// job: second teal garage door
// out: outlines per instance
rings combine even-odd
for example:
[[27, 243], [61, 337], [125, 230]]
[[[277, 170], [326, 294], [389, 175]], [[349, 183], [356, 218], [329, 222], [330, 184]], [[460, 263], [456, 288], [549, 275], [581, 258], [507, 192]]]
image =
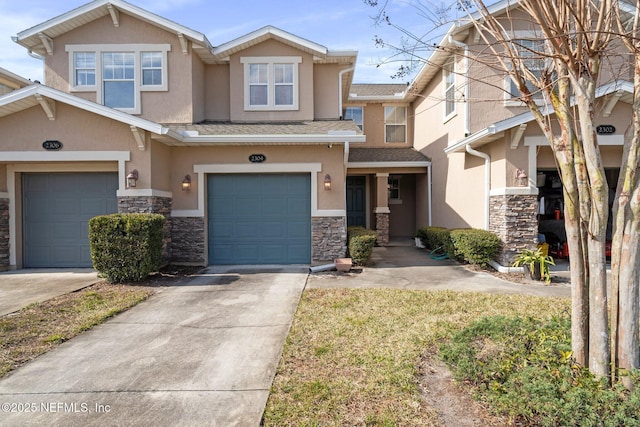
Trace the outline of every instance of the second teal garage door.
[[309, 264], [311, 257], [311, 249], [310, 174], [210, 174], [207, 181], [209, 265], [237, 264]]

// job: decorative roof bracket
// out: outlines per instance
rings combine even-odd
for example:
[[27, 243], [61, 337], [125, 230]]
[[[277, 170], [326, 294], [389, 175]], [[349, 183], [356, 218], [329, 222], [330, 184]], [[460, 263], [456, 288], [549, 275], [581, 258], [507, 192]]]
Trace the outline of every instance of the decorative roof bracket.
[[114, 27], [119, 27], [119, 11], [110, 3], [109, 2], [106, 6], [113, 22]]
[[46, 99], [39, 94], [34, 95], [36, 99], [40, 104], [43, 109], [49, 120], [54, 121], [55, 119], [55, 103], [54, 101], [50, 101]]
[[182, 33], [177, 33], [177, 36], [179, 40], [182, 50], [183, 54], [186, 55], [188, 54], [188, 42], [187, 40]]
[[42, 32], [41, 31], [38, 35], [48, 55], [53, 55], [53, 40]]
[[613, 109], [624, 93], [621, 91], [616, 91], [610, 98], [604, 108], [602, 113], [603, 117], [609, 117], [611, 114]]
[[518, 148], [519, 145], [527, 126], [526, 122], [525, 124], [521, 124], [514, 130], [512, 130], [511, 141], [511, 148], [514, 149]]
[[145, 137], [145, 131], [140, 129], [135, 126], [131, 125], [130, 128], [133, 134], [135, 140], [140, 151], [144, 151], [146, 150]]

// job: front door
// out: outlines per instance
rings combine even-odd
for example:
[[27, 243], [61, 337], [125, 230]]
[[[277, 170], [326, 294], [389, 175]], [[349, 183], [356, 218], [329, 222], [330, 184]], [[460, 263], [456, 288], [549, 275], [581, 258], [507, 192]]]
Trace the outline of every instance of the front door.
[[347, 195], [346, 203], [347, 205], [347, 226], [359, 226], [366, 227], [366, 177], [362, 176], [348, 176], [346, 181]]

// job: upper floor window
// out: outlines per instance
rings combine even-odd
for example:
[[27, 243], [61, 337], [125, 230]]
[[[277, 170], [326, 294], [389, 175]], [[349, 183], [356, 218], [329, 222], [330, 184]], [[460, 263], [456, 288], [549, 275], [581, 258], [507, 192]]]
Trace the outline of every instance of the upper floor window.
[[358, 126], [360, 130], [363, 130], [363, 107], [359, 106], [360, 107], [346, 107], [343, 112], [343, 116], [344, 120], [351, 120]]
[[96, 102], [133, 114], [141, 113], [140, 92], [147, 91], [167, 91], [167, 52], [172, 48], [169, 44], [161, 45], [133, 44], [131, 45], [67, 45], [65, 51], [69, 52], [70, 72], [70, 91], [96, 92]]
[[244, 66], [245, 94], [245, 110], [298, 110], [298, 95], [299, 91], [298, 72], [298, 66], [302, 61], [302, 57], [242, 57], [241, 62]]
[[[519, 39], [513, 39], [511, 42], [515, 55], [519, 58], [519, 63], [522, 69], [527, 71], [535, 79], [540, 79], [545, 69], [547, 64], [543, 54], [545, 51], [545, 41], [540, 39], [533, 39], [521, 38]], [[508, 76], [506, 100], [512, 100], [521, 96], [520, 90], [517, 84]], [[532, 82], [527, 82], [526, 87], [532, 94], [534, 98], [539, 98], [542, 102], [543, 94]]]
[[385, 143], [406, 143], [406, 117], [407, 115], [405, 106], [384, 106], [385, 130]]
[[456, 110], [455, 95], [455, 59], [453, 56], [450, 61], [449, 61], [443, 65], [443, 79], [444, 87], [445, 109], [444, 115], [446, 120], [455, 114]]

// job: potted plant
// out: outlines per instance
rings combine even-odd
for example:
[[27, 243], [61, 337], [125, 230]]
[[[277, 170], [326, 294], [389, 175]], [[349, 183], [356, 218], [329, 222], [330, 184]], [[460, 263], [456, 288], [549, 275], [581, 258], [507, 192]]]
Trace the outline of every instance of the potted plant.
[[556, 265], [552, 257], [543, 253], [542, 248], [538, 248], [535, 250], [525, 249], [516, 256], [512, 265], [514, 267], [524, 267], [525, 274], [529, 275], [530, 278], [536, 280], [543, 280], [547, 283], [550, 283], [551, 277], [550, 278], [549, 267], [551, 265]]

